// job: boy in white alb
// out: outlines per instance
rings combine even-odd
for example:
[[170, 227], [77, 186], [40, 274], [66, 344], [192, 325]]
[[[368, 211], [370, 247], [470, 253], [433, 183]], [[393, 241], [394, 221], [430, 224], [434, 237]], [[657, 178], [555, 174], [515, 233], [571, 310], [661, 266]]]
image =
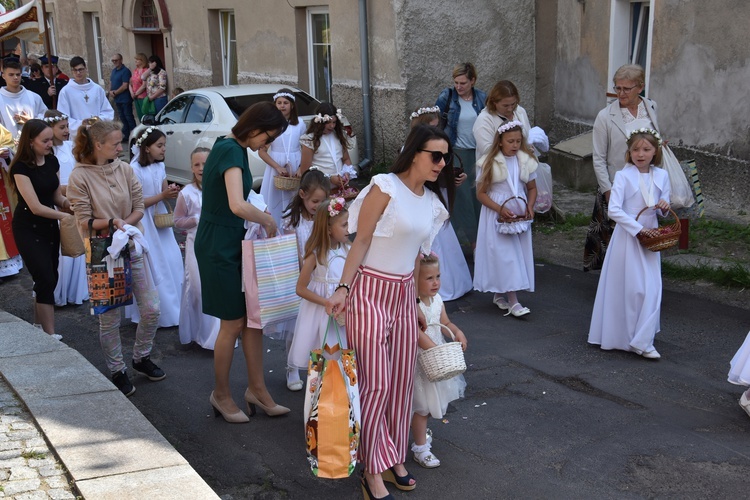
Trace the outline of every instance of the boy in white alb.
[[104, 120], [114, 120], [114, 111], [102, 87], [88, 78], [86, 65], [84, 59], [77, 56], [72, 58], [70, 64], [73, 74], [73, 79], [60, 91], [57, 109], [69, 117], [69, 125], [71, 137], [75, 137], [78, 129], [86, 120], [94, 117]]
[[47, 109], [40, 96], [24, 88], [21, 84], [21, 66], [18, 61], [5, 59], [2, 74], [7, 86], [0, 88], [0, 123], [15, 136], [20, 132], [21, 128], [26, 121], [33, 118], [43, 118], [44, 114]]

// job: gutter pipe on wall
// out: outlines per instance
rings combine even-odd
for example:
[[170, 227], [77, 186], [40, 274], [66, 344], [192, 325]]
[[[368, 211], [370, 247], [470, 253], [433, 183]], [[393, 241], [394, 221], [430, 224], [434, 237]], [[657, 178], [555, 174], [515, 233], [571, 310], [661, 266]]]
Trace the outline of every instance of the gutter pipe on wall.
[[369, 41], [367, 23], [367, 0], [359, 0], [359, 17], [361, 70], [362, 86], [363, 118], [365, 149], [365, 156], [359, 163], [359, 167], [360, 171], [368, 169], [373, 160], [373, 145], [371, 119], [370, 84], [369, 63]]

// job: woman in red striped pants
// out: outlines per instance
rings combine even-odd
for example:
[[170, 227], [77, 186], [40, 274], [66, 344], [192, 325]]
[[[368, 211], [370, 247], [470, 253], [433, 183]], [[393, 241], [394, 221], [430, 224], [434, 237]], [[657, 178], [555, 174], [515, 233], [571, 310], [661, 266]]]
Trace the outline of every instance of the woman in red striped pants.
[[337, 315], [346, 310], [347, 340], [357, 353], [362, 414], [362, 429], [358, 460], [364, 463], [362, 485], [365, 498], [392, 498], [383, 481], [393, 482], [400, 490], [413, 490], [417, 483], [404, 467], [407, 450], [413, 389], [413, 379], [417, 348], [418, 328], [426, 326], [417, 306], [415, 282], [419, 272], [419, 253], [429, 251], [432, 240], [448, 216], [437, 184], [453, 186], [452, 169], [443, 169], [453, 156], [448, 138], [439, 128], [421, 125], [411, 130], [403, 150], [388, 174], [376, 175], [349, 208], [349, 229], [357, 234], [346, 261], [341, 282], [327, 304], [327, 312]]

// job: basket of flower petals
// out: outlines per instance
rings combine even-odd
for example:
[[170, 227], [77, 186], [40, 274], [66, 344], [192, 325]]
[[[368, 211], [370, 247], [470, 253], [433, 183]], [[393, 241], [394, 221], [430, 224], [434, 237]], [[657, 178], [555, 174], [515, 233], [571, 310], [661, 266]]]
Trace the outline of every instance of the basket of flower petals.
[[[681, 226], [680, 221], [676, 213], [671, 209], [668, 210], [674, 219], [674, 223], [662, 225], [656, 228], [648, 230], [651, 234], [649, 235], [639, 233], [637, 237], [642, 246], [651, 251], [656, 252], [668, 249], [678, 244], [681, 232]], [[645, 207], [636, 215], [636, 220], [646, 210], [654, 207]]]
[[346, 185], [342, 188], [338, 188], [332, 191], [331, 196], [337, 197], [341, 197], [348, 201], [356, 198], [360, 191], [354, 187]]
[[280, 190], [287, 191], [295, 191], [299, 189], [300, 183], [300, 178], [296, 176], [282, 175], [278, 175], [274, 177], [274, 187]]

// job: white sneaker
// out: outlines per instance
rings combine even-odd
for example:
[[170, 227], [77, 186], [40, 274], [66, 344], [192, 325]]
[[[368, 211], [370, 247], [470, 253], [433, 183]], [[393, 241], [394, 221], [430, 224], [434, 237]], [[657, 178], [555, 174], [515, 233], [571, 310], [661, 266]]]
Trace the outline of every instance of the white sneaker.
[[56, 340], [61, 341], [63, 337], [62, 335], [58, 334], [51, 334], [51, 337], [55, 339]]
[[750, 416], [750, 399], [747, 398], [745, 393], [743, 393], [739, 401], [739, 404], [748, 415]]

